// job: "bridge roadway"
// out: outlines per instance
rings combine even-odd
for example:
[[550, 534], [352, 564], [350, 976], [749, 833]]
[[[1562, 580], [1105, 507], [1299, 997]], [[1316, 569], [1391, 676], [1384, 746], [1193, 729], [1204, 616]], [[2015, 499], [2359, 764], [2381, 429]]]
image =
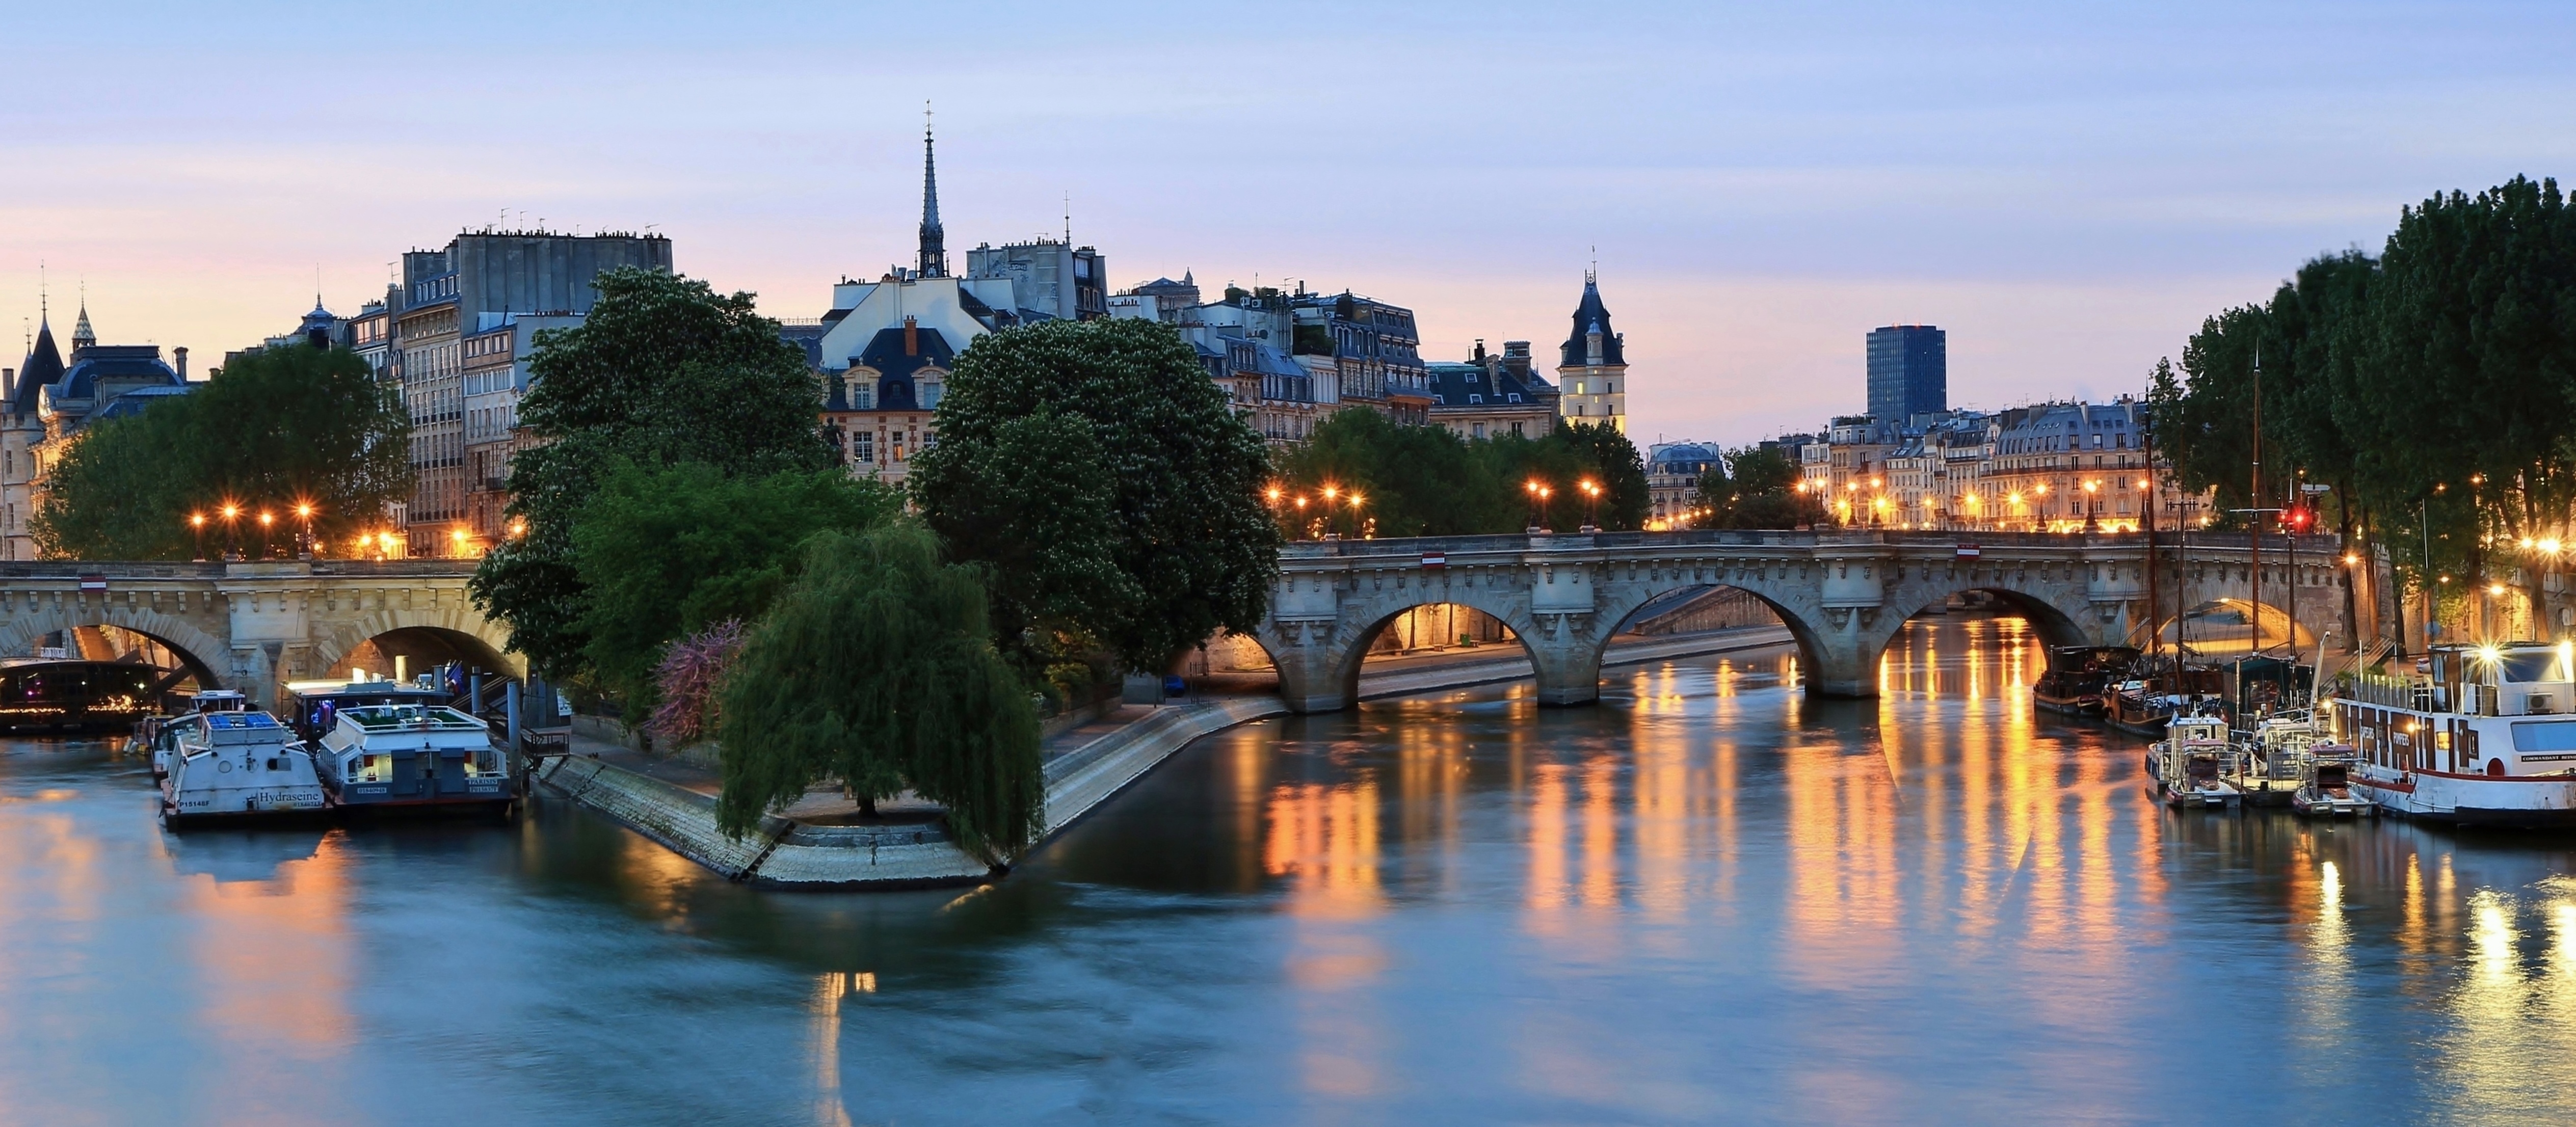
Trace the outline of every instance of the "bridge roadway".
[[[1963, 592], [1985, 591], [2025, 615], [2051, 644], [2136, 644], [2149, 618], [2143, 537], [2128, 535], [1693, 531], [1297, 542], [1284, 547], [1270, 614], [1254, 637], [1273, 657], [1287, 704], [1303, 712], [1350, 707], [1368, 646], [1395, 616], [1415, 606], [1456, 603], [1494, 615], [1518, 636], [1534, 665], [1540, 701], [1560, 705], [1596, 700], [1603, 647], [1649, 602], [1678, 592], [1728, 586], [1766, 602], [1794, 636], [1807, 689], [1825, 695], [1873, 695], [1879, 655], [1907, 617]], [[506, 651], [507, 629], [475, 608], [465, 588], [475, 560], [228, 563], [0, 562], [0, 655], [28, 655], [45, 635], [111, 625], [160, 642], [204, 682], [270, 700], [282, 681], [344, 674], [354, 655], [411, 653], [422, 662], [453, 657], [519, 677], [524, 663]], [[2280, 610], [2295, 579], [2297, 617], [2310, 634], [2342, 618], [2344, 573], [2332, 537], [2302, 538], [2295, 570], [2283, 539], [2266, 539], [2264, 602]], [[2195, 536], [2189, 554], [2166, 553], [2162, 609], [2250, 596], [2244, 539]]]
[[[1756, 596], [1780, 616], [1798, 645], [1801, 677], [1808, 691], [1831, 696], [1874, 696], [1880, 655], [1906, 619], [1959, 593], [1986, 592], [2024, 615], [2049, 644], [2143, 644], [2147, 623], [2214, 599], [2246, 604], [2253, 587], [2245, 537], [2193, 536], [2187, 554], [2162, 544], [2158, 616], [2149, 612], [2143, 535], [1734, 531], [1657, 532], [1297, 542], [1284, 547], [1270, 615], [1254, 637], [1273, 658], [1288, 705], [1304, 712], [1339, 710], [1353, 703], [1363, 657], [1381, 629], [1410, 607], [1449, 603], [1494, 615], [1519, 636], [1533, 663], [1540, 702], [1564, 706], [1596, 700], [1603, 647], [1647, 603], [1681, 590], [1734, 587]], [[2294, 600], [2301, 629], [2311, 635], [2341, 620], [2347, 578], [2333, 537], [2301, 537], [2294, 566], [2287, 538], [2265, 538], [2263, 602], [2277, 612]]]

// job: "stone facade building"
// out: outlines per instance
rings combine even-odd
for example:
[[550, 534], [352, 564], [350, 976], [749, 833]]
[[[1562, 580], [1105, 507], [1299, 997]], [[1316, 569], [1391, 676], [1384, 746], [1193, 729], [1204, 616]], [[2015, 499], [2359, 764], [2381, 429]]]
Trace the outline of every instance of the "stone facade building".
[[1573, 331], [1560, 350], [1558, 381], [1560, 411], [1570, 421], [1597, 425], [1606, 422], [1625, 434], [1628, 425], [1626, 404], [1627, 378], [1623, 337], [1612, 329], [1610, 316], [1598, 290], [1596, 272], [1587, 270], [1583, 295], [1573, 316]]
[[177, 367], [163, 361], [158, 345], [99, 345], [84, 303], [71, 338], [73, 346], [67, 358], [61, 353], [50, 330], [49, 317], [40, 314], [38, 333], [25, 359], [17, 369], [0, 369], [0, 558], [25, 561], [39, 557], [30, 522], [45, 500], [47, 476], [93, 422], [140, 413], [157, 400], [193, 390], [185, 377], [186, 348], [172, 350]]

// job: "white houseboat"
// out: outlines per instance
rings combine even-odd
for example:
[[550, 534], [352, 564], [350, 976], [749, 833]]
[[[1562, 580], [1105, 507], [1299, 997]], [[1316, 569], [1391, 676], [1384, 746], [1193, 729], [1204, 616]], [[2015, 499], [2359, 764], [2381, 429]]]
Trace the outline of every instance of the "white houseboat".
[[2576, 645], [2510, 642], [2502, 645], [2433, 647], [2425, 674], [2400, 677], [2363, 676], [2339, 687], [2330, 703], [2334, 738], [2354, 746], [2351, 788], [2387, 812], [2447, 823], [2522, 828], [2576, 828]]
[[322, 781], [336, 805], [351, 809], [447, 807], [506, 810], [518, 797], [507, 754], [492, 744], [487, 724], [457, 709], [437, 705], [383, 704], [336, 708], [334, 726], [322, 737], [317, 759]]
[[160, 812], [163, 823], [174, 827], [196, 822], [319, 813], [327, 810], [326, 796], [315, 772], [313, 758], [293, 732], [271, 715], [256, 711], [213, 711], [174, 718], [155, 733], [155, 762], [166, 763]]

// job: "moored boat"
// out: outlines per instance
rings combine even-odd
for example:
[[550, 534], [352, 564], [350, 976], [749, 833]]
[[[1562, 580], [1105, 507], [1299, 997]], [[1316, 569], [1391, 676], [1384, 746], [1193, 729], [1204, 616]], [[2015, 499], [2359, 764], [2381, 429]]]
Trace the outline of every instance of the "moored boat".
[[2243, 802], [2243, 793], [2229, 778], [2236, 773], [2237, 751], [2224, 718], [2206, 715], [2176, 716], [2168, 725], [2166, 739], [2149, 751], [2152, 787], [2159, 800], [2175, 808], [2236, 808]]
[[175, 827], [199, 822], [317, 814], [327, 810], [327, 798], [314, 769], [313, 757], [293, 732], [268, 713], [255, 711], [208, 711], [175, 718], [156, 733], [154, 755], [168, 766], [161, 783], [163, 824]]
[[2047, 668], [2032, 688], [2035, 707], [2068, 715], [2100, 715], [2105, 709], [2105, 691], [2116, 675], [2136, 661], [2139, 651], [2124, 647], [2068, 646], [2050, 648]]
[[2374, 804], [2352, 791], [2349, 774], [2354, 759], [2351, 745], [2321, 743], [2311, 745], [2302, 760], [2300, 784], [2291, 797], [2292, 810], [2304, 817], [2367, 817], [2375, 812]]
[[518, 796], [506, 751], [493, 745], [487, 724], [459, 710], [439, 705], [377, 704], [336, 708], [334, 726], [323, 736], [316, 757], [322, 783], [335, 804], [353, 811], [390, 808], [507, 810]]
[[2389, 813], [2449, 824], [2529, 829], [2576, 829], [2576, 667], [2576, 644], [2524, 642], [2481, 646], [2435, 645], [2421, 675], [2359, 676], [2339, 684], [2330, 702], [2333, 734], [2356, 749], [2349, 782], [2353, 791]]
[[2234, 762], [2240, 773], [2233, 779], [2249, 804], [2259, 806], [2289, 806], [2303, 779], [2302, 767], [2311, 747], [2320, 737], [2307, 712], [2290, 712], [2262, 718], [2242, 741], [2242, 752]]
[[156, 782], [169, 776], [176, 752], [175, 744], [162, 738], [174, 725], [203, 714], [248, 711], [249, 703], [245, 694], [230, 690], [205, 690], [190, 698], [186, 710], [172, 716], [148, 718], [137, 725], [136, 736], [150, 751], [151, 772]]

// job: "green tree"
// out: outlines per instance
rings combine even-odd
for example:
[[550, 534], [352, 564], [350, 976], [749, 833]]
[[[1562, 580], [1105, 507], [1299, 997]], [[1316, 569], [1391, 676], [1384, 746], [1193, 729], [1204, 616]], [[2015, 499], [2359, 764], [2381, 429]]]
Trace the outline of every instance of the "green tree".
[[1750, 445], [1728, 452], [1721, 466], [1714, 467], [1699, 481], [1700, 505], [1710, 511], [1706, 527], [1750, 529], [1784, 529], [1813, 524], [1822, 518], [1821, 505], [1796, 489], [1802, 471], [1778, 449]]
[[[1310, 521], [1323, 518], [1322, 491], [1331, 486], [1342, 510], [1327, 524], [1355, 536], [1373, 520], [1375, 536], [1387, 537], [1455, 535], [1502, 531], [1518, 527], [1527, 506], [1517, 490], [1503, 485], [1497, 459], [1479, 456], [1478, 446], [1442, 426], [1400, 425], [1375, 410], [1353, 409], [1340, 411], [1315, 427], [1307, 440], [1280, 456], [1277, 479], [1284, 490], [1309, 498]], [[1345, 502], [1354, 493], [1363, 499], [1356, 507]]]
[[1092, 421], [1041, 403], [1029, 414], [1003, 420], [992, 428], [987, 452], [970, 460], [944, 460], [956, 451], [926, 458], [941, 474], [939, 519], [954, 557], [978, 562], [992, 596], [996, 636], [1003, 650], [1031, 679], [1043, 681], [1062, 700], [1098, 678], [1084, 659], [1100, 645], [1095, 630], [1147, 601], [1133, 576], [1119, 567], [1117, 488]]
[[787, 583], [804, 541], [823, 530], [857, 532], [882, 524], [900, 511], [900, 495], [880, 483], [854, 478], [838, 467], [729, 478], [705, 463], [690, 462], [651, 468], [620, 461], [608, 467], [594, 495], [579, 514], [571, 531], [575, 572], [587, 595], [578, 627], [586, 640], [584, 658], [602, 688], [620, 695], [635, 716], [655, 702], [654, 671], [664, 648], [677, 637], [729, 619], [755, 621]]
[[717, 696], [723, 784], [718, 810], [721, 828], [739, 838], [772, 808], [795, 801], [817, 782], [838, 778], [867, 805], [907, 789], [944, 807], [950, 832], [962, 847], [996, 865], [1033, 842], [1043, 822], [1043, 783], [1036, 715], [1024, 686], [992, 647], [985, 591], [973, 568], [941, 563], [937, 541], [918, 526], [898, 525], [855, 535], [828, 531], [810, 540], [800, 573], [752, 630]]
[[1607, 422], [1593, 424], [1576, 421], [1567, 423], [1551, 438], [1560, 439], [1591, 472], [1585, 476], [1603, 489], [1594, 514], [1600, 527], [1613, 530], [1640, 529], [1651, 508], [1651, 496], [1641, 455], [1625, 434]]
[[823, 469], [837, 461], [819, 423], [820, 387], [799, 349], [780, 339], [776, 322], [757, 315], [751, 294], [716, 295], [703, 281], [626, 267], [596, 276], [597, 301], [580, 327], [539, 332], [530, 366], [534, 384], [521, 405], [521, 426], [539, 442], [512, 460], [509, 514], [524, 521], [524, 532], [488, 553], [471, 584], [478, 605], [510, 625], [510, 648], [525, 654], [537, 673], [562, 680], [586, 672], [588, 591], [575, 560], [573, 529], [610, 465], [623, 461], [650, 468], [694, 461], [729, 476]]
[[[1047, 607], [1076, 609], [1066, 625], [1097, 641], [1132, 668], [1156, 669], [1221, 629], [1248, 633], [1259, 625], [1275, 575], [1278, 534], [1261, 495], [1269, 471], [1264, 444], [1207, 376], [1193, 349], [1165, 324], [1121, 319], [1043, 323], [981, 337], [958, 359], [937, 412], [938, 441], [913, 460], [910, 484], [927, 520], [959, 559], [993, 568], [995, 589], [1011, 598], [1003, 622], [1035, 622]], [[1105, 483], [1111, 534], [1098, 539], [1127, 588], [1091, 593], [1061, 591], [1062, 577], [1093, 574], [1103, 561], [1056, 560], [1035, 571], [1022, 551], [1009, 547], [1043, 531], [1026, 523], [1033, 514], [1024, 501], [996, 493], [1010, 476], [992, 469], [1012, 442], [1049, 460], [1026, 467], [1028, 473], [1070, 475], [1097, 488]], [[1087, 450], [1051, 427], [1013, 432], [1010, 424], [1046, 412], [1081, 419], [1094, 434]]]
[[[229, 503], [277, 515], [275, 545], [283, 549], [300, 526], [296, 505], [313, 505], [315, 536], [326, 546], [382, 524], [387, 504], [407, 497], [412, 482], [407, 448], [411, 422], [395, 389], [378, 381], [366, 361], [348, 351], [298, 344], [239, 356], [185, 396], [162, 400], [139, 415], [98, 421], [56, 464], [31, 528], [41, 550], [49, 556], [94, 559], [186, 559], [196, 551], [188, 517]], [[208, 552], [220, 550], [222, 531], [210, 517]], [[255, 551], [257, 527], [246, 514], [244, 534]]]

